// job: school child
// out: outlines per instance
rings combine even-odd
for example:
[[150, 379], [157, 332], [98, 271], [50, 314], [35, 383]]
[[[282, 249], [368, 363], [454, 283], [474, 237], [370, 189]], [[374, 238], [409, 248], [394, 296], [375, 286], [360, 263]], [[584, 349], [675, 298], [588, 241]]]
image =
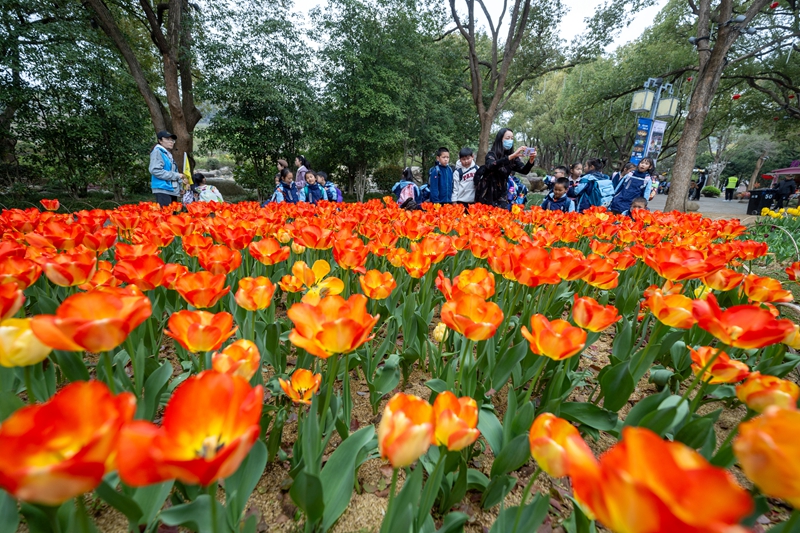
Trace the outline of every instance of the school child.
[[459, 161], [460, 165], [453, 174], [453, 181], [452, 202], [466, 205], [474, 203], [475, 199], [475, 191], [474, 176], [478, 169], [474, 162], [474, 155], [473, 150], [467, 147], [463, 147], [459, 152]]
[[605, 164], [604, 160], [595, 158], [587, 161], [586, 166], [587, 173], [582, 176], [577, 184], [573, 189], [573, 197], [576, 198], [576, 207], [577, 211], [582, 212], [594, 206], [608, 207], [613, 198], [614, 188], [610, 177], [602, 172]]
[[325, 189], [316, 181], [316, 174], [313, 170], [309, 169], [305, 175], [307, 185], [298, 191], [299, 200], [313, 204], [315, 204], [322, 200], [328, 200]]
[[559, 166], [554, 168], [552, 176], [547, 174], [543, 180], [544, 185], [551, 191], [552, 191], [556, 182], [560, 178], [565, 178], [569, 172], [568, 168], [565, 166]]
[[541, 206], [544, 210], [558, 210], [564, 212], [575, 212], [575, 205], [572, 199], [567, 196], [567, 192], [569, 188], [569, 179], [565, 177], [556, 178], [552, 191], [545, 198]]
[[195, 189], [195, 197], [196, 201], [205, 202], [213, 201], [220, 202], [224, 201], [220, 191], [215, 186], [206, 184], [206, 177], [201, 173], [194, 173], [193, 178]]
[[644, 157], [638, 164], [636, 170], [630, 172], [621, 179], [615, 190], [615, 195], [609, 206], [609, 210], [615, 214], [627, 214], [631, 208], [633, 200], [641, 197], [646, 199], [650, 198], [652, 187], [652, 181], [651, 176], [655, 170], [655, 164], [653, 159], [649, 157]]
[[276, 203], [297, 203], [299, 200], [299, 196], [293, 180], [294, 180], [293, 174], [287, 167], [280, 171], [280, 180], [275, 192], [267, 203], [275, 202]]
[[444, 204], [452, 202], [454, 178], [453, 177], [453, 169], [449, 166], [450, 154], [448, 148], [442, 147], [436, 151], [436, 165], [430, 169], [429, 173], [430, 201], [433, 203]]
[[341, 190], [332, 182], [328, 180], [328, 175], [324, 172], [320, 171], [316, 173], [317, 182], [325, 190], [328, 200], [333, 202], [342, 203], [343, 201], [343, 195]]
[[401, 180], [392, 187], [392, 192], [395, 194], [398, 205], [404, 209], [416, 209], [423, 201], [420, 189], [414, 181], [413, 173], [408, 166], [403, 171]]

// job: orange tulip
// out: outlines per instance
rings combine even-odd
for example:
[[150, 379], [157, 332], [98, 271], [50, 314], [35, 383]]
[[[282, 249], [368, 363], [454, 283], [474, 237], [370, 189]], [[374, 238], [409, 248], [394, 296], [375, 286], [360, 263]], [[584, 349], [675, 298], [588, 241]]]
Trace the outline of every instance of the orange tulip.
[[192, 234], [182, 238], [182, 246], [187, 255], [191, 257], [198, 257], [202, 251], [213, 246], [213, 239], [199, 234]]
[[59, 199], [41, 199], [40, 202], [44, 208], [48, 211], [57, 211], [60, 206]]
[[25, 300], [25, 297], [22, 290], [14, 283], [4, 283], [0, 285], [0, 320], [4, 320], [7, 318], [13, 317], [22, 306]]
[[7, 367], [23, 367], [39, 363], [46, 358], [52, 351], [50, 347], [45, 345], [36, 337], [31, 329], [29, 318], [9, 318], [0, 321], [0, 366]]
[[212, 366], [215, 371], [223, 373], [235, 374], [249, 381], [259, 369], [261, 361], [259, 351], [256, 345], [251, 341], [245, 339], [241, 339], [234, 342], [212, 356]]
[[577, 453], [569, 453], [569, 471], [576, 499], [607, 528], [617, 533], [725, 533], [740, 530], [735, 526], [754, 509], [752, 499], [724, 469], [713, 466], [696, 451], [679, 442], [666, 442], [651, 431], [643, 428], [627, 427], [623, 429], [623, 438], [597, 461], [593, 456]]
[[515, 279], [520, 283], [531, 287], [535, 287], [544, 284], [557, 284], [562, 280], [559, 276], [560, 264], [557, 260], [553, 260], [545, 249], [540, 247], [523, 249], [519, 247], [513, 251], [514, 273]]
[[391, 273], [389, 272], [381, 272], [377, 270], [369, 270], [363, 275], [359, 276], [359, 281], [365, 295], [372, 300], [379, 300], [388, 298], [397, 285]]
[[697, 322], [693, 314], [693, 303], [691, 299], [680, 294], [672, 294], [664, 295], [660, 289], [654, 288], [650, 292], [645, 304], [659, 321], [668, 326], [680, 329], [689, 329]]
[[58, 250], [66, 251], [71, 250], [80, 245], [84, 238], [85, 234], [85, 230], [80, 224], [67, 222], [62, 220], [50, 220], [41, 224], [36, 231], [25, 235], [25, 240], [32, 246], [42, 248], [54, 248]]
[[798, 281], [800, 278], [800, 261], [798, 261], [793, 263], [785, 269], [785, 271], [790, 281]]
[[454, 298], [458, 298], [462, 294], [472, 294], [487, 299], [495, 294], [495, 282], [494, 275], [483, 268], [480, 267], [472, 270], [464, 270], [455, 277], [453, 281], [453, 294]]
[[774, 318], [770, 311], [753, 305], [740, 305], [731, 307], [724, 311], [720, 308], [714, 295], [708, 295], [705, 300], [694, 300], [693, 305], [693, 314], [699, 326], [727, 345], [747, 349], [760, 348], [781, 342], [794, 329], [794, 325], [790, 320]]
[[470, 294], [463, 294], [459, 298], [449, 301], [442, 305], [441, 312], [441, 320], [451, 329], [474, 341], [485, 340], [495, 335], [497, 329], [503, 321], [503, 312], [499, 306], [493, 302], [487, 301], [478, 296]]
[[163, 422], [160, 427], [146, 421], [134, 421], [123, 427], [119, 445], [119, 475], [126, 484], [136, 487], [148, 485], [170, 479], [176, 479], [186, 484], [207, 486], [219, 479], [226, 478], [236, 471], [258, 437], [263, 400], [263, 388], [259, 385], [253, 388], [242, 377], [211, 371], [190, 377], [176, 388], [164, 412]]
[[37, 281], [42, 272], [41, 267], [32, 260], [21, 257], [7, 257], [0, 260], [0, 284], [15, 283], [19, 288], [23, 290], [27, 288]]
[[794, 300], [791, 291], [783, 289], [780, 282], [774, 278], [758, 276], [754, 274], [750, 274], [744, 278], [744, 292], [752, 301], [759, 302], [790, 302]]
[[379, 317], [368, 314], [366, 309], [367, 297], [355, 293], [347, 300], [337, 295], [323, 297], [318, 304], [314, 305], [302, 302], [294, 304], [286, 313], [296, 326], [289, 334], [289, 340], [296, 346], [318, 357], [325, 359], [332, 355], [352, 352], [373, 337], [372, 330]]
[[0, 240], [0, 266], [8, 258], [24, 258], [26, 254], [26, 246], [10, 240]]
[[156, 255], [160, 254], [160, 249], [155, 245], [150, 243], [144, 244], [132, 244], [118, 243], [115, 247], [115, 258], [117, 261], [130, 260], [145, 255]]
[[[330, 295], [339, 295], [344, 289], [344, 283], [338, 278], [334, 277], [326, 278], [331, 268], [329, 263], [324, 260], [319, 260], [314, 263], [313, 267], [309, 268], [305, 262], [299, 261], [292, 265], [292, 272], [295, 278], [301, 280], [308, 290], [301, 301], [315, 306], [324, 297]], [[291, 287], [295, 284], [291, 277], [286, 282], [287, 289]]]
[[56, 506], [72, 498], [93, 490], [99, 485], [104, 475], [116, 468], [116, 449], [122, 425], [132, 419], [135, 411], [135, 397], [128, 392], [113, 396], [104, 383], [96, 381], [79, 381], [64, 386], [48, 402], [19, 409], [0, 425], [0, 440], [3, 444], [3, 452], [0, 456], [0, 486], [14, 497], [23, 501], [52, 506]]
[[212, 272], [205, 271], [195, 273], [187, 272], [177, 279], [174, 284], [175, 289], [188, 303], [196, 308], [201, 309], [213, 307], [221, 298], [229, 292], [230, 287], [225, 287], [226, 278], [225, 274], [214, 275]]
[[531, 331], [522, 325], [521, 333], [530, 342], [530, 349], [535, 353], [558, 361], [569, 358], [577, 354], [584, 348], [587, 338], [587, 333], [583, 329], [573, 326], [564, 320], [558, 319], [550, 321], [542, 314], [536, 314], [531, 317]]
[[466, 397], [457, 398], [451, 391], [445, 391], [437, 396], [433, 405], [433, 414], [435, 422], [435, 427], [432, 444], [446, 446], [449, 451], [459, 451], [473, 444], [481, 434], [477, 428], [478, 418], [478, 407], [474, 398]]
[[563, 477], [570, 473], [570, 457], [580, 454], [588, 457], [593, 460], [592, 452], [581, 437], [577, 429], [570, 423], [550, 413], [543, 413], [535, 419], [530, 429], [529, 438], [531, 454], [539, 467], [549, 475], [556, 478]]
[[295, 370], [289, 381], [279, 378], [279, 384], [286, 395], [295, 403], [310, 405], [313, 395], [317, 393], [321, 384], [322, 378], [320, 374], [315, 374], [308, 370], [300, 368]]
[[703, 381], [707, 381], [711, 384], [730, 383], [741, 381], [749, 375], [750, 370], [746, 363], [736, 360], [731, 360], [727, 353], [722, 352], [715, 348], [707, 346], [703, 346], [696, 350], [689, 348], [692, 360], [692, 370], [697, 376], [715, 355], [718, 355], [702, 377]]
[[177, 281], [189, 272], [187, 267], [183, 265], [174, 263], [168, 263], [164, 265], [162, 281], [161, 282], [163, 286], [170, 290], [175, 290], [175, 285]]
[[145, 291], [151, 290], [161, 285], [164, 272], [165, 263], [161, 258], [155, 255], [145, 255], [132, 259], [119, 261], [114, 267], [113, 273], [115, 277], [126, 283], [136, 285], [140, 290]]
[[100, 254], [110, 249], [115, 243], [117, 239], [117, 229], [111, 225], [107, 227], [103, 227], [94, 232], [87, 232], [84, 236], [81, 244], [88, 249], [91, 250], [97, 254]]
[[77, 293], [65, 299], [57, 309], [55, 315], [39, 315], [32, 317], [31, 328], [36, 336], [45, 344], [56, 350], [101, 352], [110, 350], [122, 344], [131, 332], [152, 314], [151, 301], [134, 286], [125, 288], [111, 287], [103, 287], [84, 293]]
[[433, 408], [424, 400], [416, 396], [398, 393], [390, 399], [385, 408], [378, 429], [378, 445], [381, 458], [388, 459], [394, 469], [409, 466], [428, 450], [434, 436], [434, 417]]
[[[457, 251], [453, 246], [452, 241], [449, 236], [431, 233], [424, 237], [418, 245], [424, 255], [428, 256], [433, 264], [439, 263], [447, 257], [455, 255]], [[417, 245], [412, 243], [412, 251]]]
[[315, 225], [306, 225], [295, 231], [294, 236], [295, 241], [307, 248], [322, 250], [329, 249], [333, 246], [333, 239], [334, 235], [332, 231]]
[[600, 305], [595, 299], [588, 297], [580, 297], [576, 294], [574, 297], [574, 303], [572, 312], [574, 321], [579, 327], [594, 332], [599, 332], [604, 330], [621, 319], [619, 314], [617, 308], [612, 305]]
[[396, 248], [390, 250], [386, 255], [387, 260], [396, 268], [403, 266], [403, 259], [409, 252], [403, 248]]
[[285, 292], [290, 293], [294, 293], [299, 292], [303, 290], [304, 286], [302, 279], [296, 277], [292, 275], [284, 275], [278, 283], [278, 286]]
[[706, 257], [701, 251], [682, 248], [662, 243], [659, 247], [649, 249], [643, 258], [645, 263], [652, 268], [662, 277], [671, 281], [679, 281], [704, 277], [723, 267], [726, 261], [722, 256], [712, 256]]
[[792, 409], [783, 409], [777, 406], [769, 406], [760, 416], [741, 424], [733, 444], [734, 453], [745, 475], [767, 496], [784, 500], [796, 508], [800, 508], [800, 449], [797, 444], [800, 440], [800, 411]]
[[431, 258], [423, 253], [422, 248], [414, 248], [412, 251], [402, 256], [401, 263], [411, 277], [418, 279], [423, 277], [429, 270], [432, 264]]
[[219, 349], [226, 340], [235, 334], [238, 328], [233, 325], [233, 316], [225, 311], [215, 314], [204, 311], [196, 311], [182, 310], [172, 314], [168, 321], [168, 329], [164, 330], [165, 334], [176, 340], [182, 347], [191, 352], [206, 352]]
[[353, 236], [349, 236], [344, 238], [337, 238], [333, 244], [333, 257], [339, 267], [345, 270], [351, 270], [363, 274], [366, 270], [365, 265], [369, 250], [362, 240], [358, 237]]
[[253, 277], [244, 277], [239, 282], [239, 288], [235, 295], [236, 302], [241, 307], [249, 311], [255, 311], [260, 309], [264, 309], [270, 306], [275, 289], [275, 285], [271, 282], [269, 278], [263, 277], [251, 278]]
[[238, 269], [242, 261], [241, 253], [237, 250], [233, 250], [224, 245], [213, 245], [199, 252], [198, 257], [200, 265], [206, 270], [216, 275], [223, 274], [227, 274]]
[[581, 279], [591, 286], [604, 290], [610, 290], [618, 286], [619, 272], [614, 269], [614, 265], [608, 261], [598, 256], [590, 256], [585, 260], [588, 268], [586, 273]]
[[736, 390], [737, 397], [751, 409], [758, 412], [763, 412], [768, 406], [775, 405], [784, 409], [796, 409], [798, 399], [800, 399], [800, 387], [791, 381], [768, 375], [764, 375], [759, 372], [752, 372], [743, 383], [737, 385]]
[[744, 274], [725, 268], [724, 268], [702, 278], [702, 282], [709, 287], [715, 290], [722, 291], [728, 291], [738, 286], [744, 278]]
[[95, 272], [96, 268], [97, 258], [93, 252], [83, 247], [78, 247], [71, 251], [52, 256], [45, 259], [43, 269], [45, 274], [51, 282], [57, 285], [65, 287], [75, 286], [85, 283], [91, 279]]
[[569, 281], [573, 281], [583, 278], [588, 274], [590, 267], [583, 256], [568, 248], [554, 248], [551, 252], [551, 257], [559, 262], [558, 274], [561, 279]]

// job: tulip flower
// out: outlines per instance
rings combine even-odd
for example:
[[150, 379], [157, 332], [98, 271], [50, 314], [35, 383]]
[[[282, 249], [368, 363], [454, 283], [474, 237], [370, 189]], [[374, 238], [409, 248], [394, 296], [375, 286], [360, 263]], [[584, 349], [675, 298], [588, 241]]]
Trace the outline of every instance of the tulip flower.
[[48, 211], [57, 211], [60, 206], [59, 199], [41, 199], [40, 202], [44, 208]]
[[408, 254], [408, 251], [403, 248], [396, 248], [389, 251], [386, 255], [387, 260], [396, 268], [403, 266], [403, 261], [404, 257]]
[[423, 277], [429, 270], [432, 264], [431, 258], [423, 253], [422, 248], [416, 248], [401, 257], [401, 263], [411, 277], [418, 279]]
[[259, 385], [253, 388], [240, 376], [207, 371], [190, 377], [177, 387], [165, 409], [161, 427], [146, 421], [134, 421], [123, 427], [119, 444], [119, 475], [126, 484], [137, 487], [174, 479], [186, 484], [206, 486], [235, 472], [258, 438], [263, 400], [263, 388]]
[[288, 259], [290, 254], [290, 249], [286, 246], [282, 246], [275, 238], [266, 238], [259, 241], [254, 241], [249, 244], [248, 249], [253, 258], [265, 265], [273, 265], [284, 261]]
[[194, 273], [185, 273], [175, 281], [174, 286], [176, 291], [182, 296], [184, 300], [195, 308], [202, 309], [213, 307], [221, 298], [229, 292], [230, 287], [224, 287], [226, 280], [225, 274], [216, 274], [206, 271]]
[[306, 249], [306, 247], [294, 241], [293, 241], [290, 246], [291, 251], [296, 255], [300, 255], [304, 253]]
[[88, 249], [99, 255], [113, 247], [117, 239], [118, 233], [116, 228], [112, 226], [103, 227], [95, 232], [87, 232], [84, 236], [81, 244]]
[[36, 231], [25, 235], [25, 240], [32, 246], [42, 248], [53, 248], [57, 250], [67, 251], [71, 250], [80, 245], [85, 236], [85, 230], [80, 224], [70, 223], [59, 220], [52, 220], [42, 223]]
[[449, 301], [442, 305], [441, 312], [441, 320], [451, 329], [474, 341], [485, 340], [493, 336], [503, 320], [503, 310], [493, 302], [486, 301], [480, 297], [472, 294], [463, 294], [457, 299]]
[[278, 285], [284, 292], [291, 293], [295, 293], [299, 292], [303, 290], [304, 286], [302, 279], [292, 275], [284, 275], [278, 283]]
[[164, 330], [165, 334], [176, 340], [182, 347], [191, 352], [207, 352], [219, 349], [226, 340], [235, 334], [238, 328], [233, 325], [233, 318], [230, 313], [222, 312], [215, 314], [204, 311], [181, 310], [172, 314], [168, 321], [168, 329]]
[[514, 276], [517, 281], [522, 284], [530, 287], [534, 287], [545, 284], [558, 284], [561, 280], [559, 274], [560, 264], [557, 260], [553, 260], [545, 249], [540, 247], [532, 248], [524, 248], [519, 247], [513, 252], [514, 272]]
[[447, 331], [447, 325], [443, 322], [439, 322], [433, 331], [433, 338], [437, 343], [441, 343], [445, 339]]
[[71, 251], [59, 254], [49, 257], [44, 261], [43, 270], [45, 274], [51, 282], [59, 286], [68, 287], [79, 285], [87, 282], [93, 276], [96, 269], [97, 258], [93, 252], [83, 247], [78, 247]]
[[0, 320], [13, 317], [22, 306], [25, 300], [25, 297], [23, 292], [16, 283], [3, 283], [0, 287]]
[[592, 452], [581, 437], [577, 429], [570, 423], [550, 413], [543, 413], [535, 419], [530, 429], [529, 438], [531, 454], [538, 466], [550, 476], [556, 478], [563, 477], [569, 474], [570, 457], [578, 453], [593, 459]]
[[294, 304], [286, 313], [293, 322], [295, 327], [289, 334], [289, 340], [296, 346], [315, 356], [325, 359], [332, 355], [352, 352], [369, 340], [373, 338], [372, 331], [379, 317], [368, 314], [366, 308], [367, 298], [356, 293], [347, 300], [337, 295], [323, 297], [316, 305], [302, 302]]
[[320, 387], [322, 378], [320, 374], [315, 374], [308, 370], [300, 368], [295, 370], [289, 381], [279, 378], [279, 384], [286, 395], [295, 403], [310, 405], [313, 395], [317, 393]]
[[30, 318], [8, 318], [0, 322], [0, 366], [7, 367], [22, 367], [36, 364], [47, 358], [52, 349], [41, 342], [34, 334], [30, 326]]
[[706, 367], [711, 359], [716, 356], [717, 357], [702, 377], [703, 381], [707, 381], [711, 384], [732, 383], [738, 382], [744, 379], [749, 375], [750, 371], [749, 367], [743, 362], [730, 359], [728, 354], [719, 350], [719, 349], [707, 346], [703, 346], [696, 350], [689, 348], [692, 360], [692, 370], [697, 376]]
[[182, 238], [182, 246], [187, 255], [191, 257], [198, 257], [203, 250], [207, 249], [213, 245], [213, 239], [199, 234], [192, 234]]
[[333, 239], [334, 235], [332, 231], [316, 225], [306, 225], [294, 232], [294, 239], [302, 245], [308, 248], [320, 250], [330, 249], [333, 245]]
[[0, 285], [10, 283], [16, 283], [19, 288], [23, 290], [29, 287], [38, 280], [42, 272], [41, 267], [35, 262], [29, 259], [22, 257], [8, 257], [4, 258], [0, 258]]
[[788, 319], [775, 319], [769, 310], [752, 305], [740, 305], [731, 307], [724, 311], [720, 308], [714, 295], [709, 295], [705, 300], [694, 300], [693, 305], [693, 314], [699, 326], [727, 345], [747, 349], [760, 348], [781, 342], [794, 328], [794, 324]]
[[395, 469], [409, 466], [428, 450], [434, 436], [434, 419], [433, 408], [424, 400], [416, 396], [398, 393], [386, 404], [378, 429], [378, 446], [381, 457], [388, 460]]
[[200, 265], [206, 270], [215, 275], [226, 274], [230, 273], [238, 269], [242, 261], [241, 253], [237, 250], [233, 250], [224, 245], [213, 245], [199, 252], [198, 257]]
[[789, 302], [793, 301], [793, 296], [791, 292], [782, 288], [781, 283], [774, 278], [758, 276], [754, 274], [750, 274], [744, 278], [744, 291], [750, 300], [757, 302]]
[[189, 272], [187, 267], [183, 265], [174, 263], [168, 263], [164, 265], [162, 281], [161, 282], [164, 287], [170, 290], [175, 290], [175, 285], [177, 281]]
[[707, 286], [715, 290], [722, 291], [729, 291], [738, 286], [744, 278], [744, 274], [725, 268], [723, 268], [702, 278], [702, 282]]
[[592, 455], [568, 452], [570, 477], [576, 499], [609, 530], [619, 533], [699, 533], [737, 531], [737, 524], [753, 510], [752, 498], [724, 469], [713, 466], [697, 452], [681, 443], [665, 441], [647, 428], [625, 427], [622, 433], [622, 440], [605, 453], [598, 462]]
[[619, 282], [619, 272], [614, 269], [614, 265], [608, 261], [598, 256], [589, 256], [586, 261], [588, 268], [586, 273], [581, 279], [591, 286], [604, 290], [610, 290], [616, 288]]
[[333, 243], [333, 257], [339, 267], [345, 270], [351, 270], [363, 274], [366, 270], [364, 266], [366, 262], [369, 250], [362, 240], [358, 237], [351, 236], [343, 238], [337, 238]]
[[[304, 261], [298, 261], [292, 265], [292, 272], [295, 279], [301, 280], [308, 290], [301, 301], [315, 306], [324, 297], [330, 295], [339, 295], [344, 289], [344, 284], [341, 279], [334, 277], [326, 278], [331, 269], [330, 264], [324, 260], [317, 260], [310, 269]], [[296, 285], [294, 280], [289, 277], [284, 284], [287, 288], [291, 288]]]
[[646, 305], [657, 319], [664, 324], [668, 326], [680, 329], [689, 329], [697, 322], [693, 314], [693, 303], [691, 299], [680, 294], [672, 294], [664, 295], [660, 289], [654, 288], [650, 293], [645, 302]]
[[239, 306], [249, 311], [255, 311], [260, 309], [264, 309], [270, 306], [275, 289], [275, 285], [271, 282], [269, 278], [263, 277], [251, 278], [253, 277], [244, 277], [239, 282], [239, 288], [235, 295], [235, 300]]
[[0, 456], [0, 487], [19, 500], [55, 507], [72, 498], [93, 490], [99, 485], [104, 475], [116, 468], [117, 455], [116, 451], [121, 426], [132, 419], [135, 411], [135, 397], [128, 392], [113, 396], [104, 383], [96, 381], [80, 381], [65, 385], [47, 402], [21, 408], [15, 412], [0, 425], [0, 440], [3, 444], [3, 452]]
[[600, 332], [604, 330], [621, 319], [619, 314], [617, 308], [612, 305], [600, 305], [597, 301], [590, 297], [580, 297], [576, 294], [574, 297], [574, 303], [572, 312], [574, 321], [579, 327], [594, 332]]
[[432, 444], [446, 446], [449, 451], [459, 451], [473, 444], [481, 434], [477, 428], [478, 418], [478, 407], [474, 398], [466, 397], [457, 398], [451, 391], [445, 391], [436, 397], [433, 407], [433, 414], [435, 422], [435, 427]]
[[259, 351], [256, 345], [251, 341], [245, 339], [241, 339], [234, 342], [212, 356], [212, 367], [216, 372], [235, 374], [249, 381], [259, 369], [261, 362]]
[[483, 268], [477, 268], [473, 270], [464, 270], [451, 282], [449, 279], [445, 278], [443, 272], [439, 270], [435, 283], [436, 287], [444, 294], [447, 300], [451, 300], [456, 299], [465, 294], [471, 294], [486, 300], [495, 294], [495, 284], [494, 275]]
[[791, 381], [768, 375], [764, 375], [759, 372], [752, 372], [743, 383], [737, 385], [736, 390], [737, 397], [751, 409], [757, 412], [762, 412], [768, 407], [774, 405], [784, 409], [796, 409], [798, 399], [800, 399], [800, 387]]
[[115, 247], [115, 259], [118, 261], [130, 260], [145, 255], [157, 255], [161, 252], [158, 246], [150, 243], [142, 244], [132, 244], [118, 243]]
[[558, 319], [550, 321], [542, 314], [536, 314], [531, 317], [531, 330], [524, 326], [520, 330], [522, 334], [529, 342], [531, 351], [557, 361], [569, 358], [579, 353], [585, 346], [587, 335], [585, 330], [573, 326], [564, 320]]
[[365, 295], [372, 300], [380, 300], [388, 298], [397, 285], [391, 273], [389, 272], [381, 272], [377, 270], [369, 270], [363, 275], [359, 276], [359, 281]]
[[126, 283], [136, 285], [140, 290], [145, 291], [151, 290], [161, 285], [165, 270], [165, 263], [161, 258], [155, 255], [146, 255], [131, 259], [119, 261], [114, 267], [113, 272], [116, 278]]
[[785, 271], [790, 281], [794, 281], [797, 282], [800, 278], [800, 261], [798, 261], [793, 263], [785, 269]]
[[745, 475], [767, 496], [784, 500], [796, 508], [800, 508], [800, 446], [800, 411], [792, 409], [783, 409], [778, 406], [769, 406], [762, 415], [740, 424], [733, 446], [734, 453]]
[[667, 244], [662, 245], [648, 250], [643, 259], [646, 264], [652, 268], [662, 277], [671, 281], [679, 281], [704, 277], [724, 267], [725, 261], [723, 257], [713, 255], [706, 257], [702, 251], [683, 248]]
[[65, 299], [57, 309], [55, 315], [39, 315], [32, 317], [30, 327], [42, 343], [56, 350], [101, 352], [110, 350], [122, 344], [131, 332], [148, 318], [152, 312], [150, 300], [135, 287], [103, 287], [84, 293], [77, 293]]

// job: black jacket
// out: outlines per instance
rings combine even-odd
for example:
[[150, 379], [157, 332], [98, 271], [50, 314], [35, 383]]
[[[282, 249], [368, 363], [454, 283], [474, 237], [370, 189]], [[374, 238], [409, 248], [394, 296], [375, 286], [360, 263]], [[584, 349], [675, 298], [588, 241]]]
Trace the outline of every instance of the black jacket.
[[475, 184], [476, 191], [475, 202], [504, 208], [508, 207], [508, 192], [507, 181], [511, 172], [527, 174], [534, 165], [530, 162], [523, 164], [521, 158], [510, 160], [509, 155], [513, 154], [513, 150], [506, 150], [502, 157], [498, 159], [492, 150], [488, 152], [485, 159], [485, 170], [482, 177]]

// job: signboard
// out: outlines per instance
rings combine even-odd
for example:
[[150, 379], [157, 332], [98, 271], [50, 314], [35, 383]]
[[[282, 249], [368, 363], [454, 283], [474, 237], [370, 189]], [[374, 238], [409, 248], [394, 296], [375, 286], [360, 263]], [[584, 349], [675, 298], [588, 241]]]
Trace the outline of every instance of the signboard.
[[655, 120], [652, 125], [647, 143], [647, 149], [645, 155], [650, 157], [655, 161], [657, 160], [662, 148], [664, 134], [666, 127], [666, 121]]
[[637, 165], [646, 154], [647, 144], [651, 127], [653, 121], [649, 118], [638, 118], [637, 129], [634, 140], [630, 162], [631, 162]]

